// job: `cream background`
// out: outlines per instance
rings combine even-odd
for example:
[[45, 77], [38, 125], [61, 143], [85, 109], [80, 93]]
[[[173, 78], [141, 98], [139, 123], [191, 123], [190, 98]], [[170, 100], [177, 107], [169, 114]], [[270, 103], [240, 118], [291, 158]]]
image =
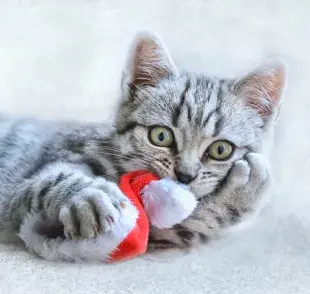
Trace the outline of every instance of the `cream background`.
[[177, 63], [188, 69], [228, 76], [235, 76], [249, 69], [264, 58], [275, 55], [283, 57], [289, 65], [289, 81], [282, 114], [277, 131], [277, 140], [272, 159], [277, 181], [275, 195], [253, 227], [224, 238], [199, 251], [177, 257], [171, 256], [153, 261], [141, 258], [122, 264], [110, 266], [82, 264], [55, 264], [36, 259], [18, 247], [0, 245], [0, 293], [219, 293], [310, 293], [310, 225], [309, 204], [310, 136], [309, 104], [310, 54], [310, 27], [309, 20], [310, 2], [287, 0], [237, 0], [231, 1], [197, 0], [106, 0], [0, 0], [0, 111], [13, 114], [34, 115], [49, 119], [68, 119], [107, 120], [113, 116], [113, 108], [117, 100], [120, 75], [130, 39], [138, 30], [154, 30], [161, 35]]

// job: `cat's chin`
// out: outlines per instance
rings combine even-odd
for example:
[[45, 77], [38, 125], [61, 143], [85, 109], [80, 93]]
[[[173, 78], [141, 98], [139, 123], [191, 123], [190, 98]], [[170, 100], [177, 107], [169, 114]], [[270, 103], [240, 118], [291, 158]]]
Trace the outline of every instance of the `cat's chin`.
[[196, 199], [200, 199], [205, 197], [215, 191], [216, 186], [212, 186], [208, 187], [204, 186], [199, 187], [189, 186], [190, 187], [190, 191], [196, 196]]

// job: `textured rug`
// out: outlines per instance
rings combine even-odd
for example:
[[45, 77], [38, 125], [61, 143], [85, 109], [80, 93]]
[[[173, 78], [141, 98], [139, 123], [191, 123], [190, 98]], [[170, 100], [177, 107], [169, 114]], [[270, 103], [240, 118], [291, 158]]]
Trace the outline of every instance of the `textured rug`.
[[289, 64], [289, 80], [282, 113], [276, 132], [276, 143], [271, 159], [276, 177], [275, 191], [269, 204], [252, 226], [229, 235], [213, 242], [208, 246], [191, 253], [150, 258], [139, 258], [123, 264], [111, 265], [52, 263], [35, 258], [20, 247], [0, 245], [0, 293], [175, 293], [310, 293], [310, 187], [309, 183], [310, 157], [309, 83], [310, 75], [310, 27], [309, 18], [310, 2], [287, 0], [252, 1], [244, 0], [229, 1], [195, 0], [65, 0], [0, 0], [0, 111], [14, 114], [33, 115], [49, 119], [111, 120], [118, 96], [119, 79], [130, 39], [138, 30], [152, 30], [161, 35], [175, 60], [181, 66], [191, 70], [207, 72], [211, 75], [234, 76], [239, 75], [267, 57], [280, 54]]

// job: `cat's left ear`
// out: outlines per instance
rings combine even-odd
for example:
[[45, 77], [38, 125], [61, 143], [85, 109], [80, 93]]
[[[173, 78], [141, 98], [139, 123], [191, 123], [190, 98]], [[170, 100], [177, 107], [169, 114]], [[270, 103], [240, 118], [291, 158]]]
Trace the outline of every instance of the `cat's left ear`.
[[252, 72], [237, 82], [234, 87], [234, 94], [238, 97], [244, 99], [246, 104], [254, 109], [261, 117], [267, 123], [279, 109], [281, 98], [285, 89], [286, 81], [286, 66], [284, 62], [280, 60], [269, 60], [269, 61], [259, 66]]

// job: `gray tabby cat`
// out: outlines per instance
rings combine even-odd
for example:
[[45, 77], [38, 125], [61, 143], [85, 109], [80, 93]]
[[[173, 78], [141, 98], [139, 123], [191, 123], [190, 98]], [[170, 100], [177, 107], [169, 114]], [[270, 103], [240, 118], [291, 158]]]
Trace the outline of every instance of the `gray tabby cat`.
[[[147, 169], [156, 173], [161, 177], [171, 177], [190, 186], [199, 201], [199, 205], [192, 215], [182, 223], [170, 229], [151, 229], [149, 249], [168, 248], [188, 248], [206, 242], [224, 229], [239, 222], [242, 218], [257, 208], [269, 179], [268, 165], [263, 154], [264, 139], [270, 130], [285, 84], [285, 68], [282, 63], [263, 65], [240, 80], [227, 80], [179, 71], [159, 39], [151, 34], [141, 33], [134, 40], [122, 81], [122, 98], [114, 127], [99, 124], [55, 123], [24, 119], [0, 118], [0, 240], [11, 241], [18, 238], [19, 230], [29, 213], [35, 213], [50, 226], [41, 229], [43, 233], [51, 237], [61, 234], [68, 238], [92, 238], [101, 233], [108, 232], [118, 220], [124, 208], [125, 197], [116, 185], [121, 174], [138, 169]], [[43, 257], [53, 259], [43, 248], [35, 252]]]

